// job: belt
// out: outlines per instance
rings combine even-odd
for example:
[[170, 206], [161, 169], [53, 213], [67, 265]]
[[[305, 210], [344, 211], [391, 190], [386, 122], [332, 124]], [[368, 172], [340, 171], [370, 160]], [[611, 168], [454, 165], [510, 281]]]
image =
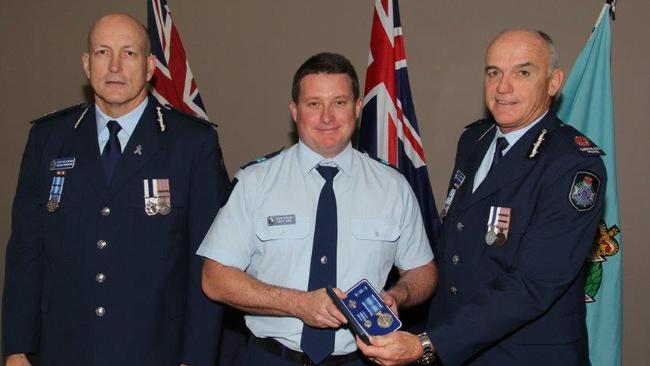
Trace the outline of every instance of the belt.
[[259, 338], [251, 335], [250, 342], [253, 345], [279, 357], [303, 366], [337, 366], [346, 364], [360, 359], [359, 355], [355, 352], [344, 355], [331, 355], [318, 364], [313, 363], [305, 353], [293, 350], [283, 345], [274, 339], [270, 338]]

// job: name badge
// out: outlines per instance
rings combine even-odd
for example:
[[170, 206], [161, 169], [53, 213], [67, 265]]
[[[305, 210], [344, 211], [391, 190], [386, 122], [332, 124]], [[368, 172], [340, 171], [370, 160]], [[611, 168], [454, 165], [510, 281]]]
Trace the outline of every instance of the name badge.
[[294, 214], [290, 214], [292, 215], [282, 215], [268, 216], [267, 218], [267, 222], [268, 226], [290, 225], [292, 225], [296, 224], [296, 218]]
[[69, 157], [65, 158], [55, 159], [50, 162], [49, 170], [52, 171], [56, 170], [57, 171], [70, 169], [74, 168], [75, 164], [75, 157]]

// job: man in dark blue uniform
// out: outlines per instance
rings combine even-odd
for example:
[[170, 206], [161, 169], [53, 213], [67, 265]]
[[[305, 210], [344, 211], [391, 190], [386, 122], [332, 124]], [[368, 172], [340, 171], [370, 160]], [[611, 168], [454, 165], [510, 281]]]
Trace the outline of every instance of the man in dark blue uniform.
[[100, 19], [89, 32], [88, 52], [83, 55], [84, 70], [94, 91], [94, 104], [77, 106], [44, 117], [34, 122], [23, 157], [13, 211], [12, 232], [6, 255], [6, 281], [3, 299], [3, 350], [8, 366], [30, 364], [25, 354], [38, 354], [39, 365], [170, 365], [214, 365], [223, 309], [203, 295], [200, 285], [201, 258], [194, 254], [222, 203], [227, 179], [215, 129], [208, 123], [160, 105], [148, 95], [146, 85], [154, 70], [155, 58], [150, 55], [147, 34], [143, 26], [127, 15], [113, 14]]
[[373, 339], [370, 347], [357, 342], [364, 353], [385, 365], [397, 365], [419, 360], [421, 364], [434, 364], [437, 358], [445, 365], [588, 365], [588, 353], [585, 315], [583, 266], [590, 250], [602, 212], [606, 180], [601, 150], [574, 128], [563, 124], [550, 109], [552, 98], [559, 91], [563, 78], [562, 71], [557, 69], [557, 56], [551, 39], [543, 32], [524, 30], [510, 30], [502, 33], [492, 42], [487, 51], [485, 74], [485, 97], [492, 117], [470, 124], [460, 138], [454, 169], [445, 206], [446, 217], [442, 232], [439, 262], [440, 282], [432, 303], [426, 332], [418, 336], [403, 332]]

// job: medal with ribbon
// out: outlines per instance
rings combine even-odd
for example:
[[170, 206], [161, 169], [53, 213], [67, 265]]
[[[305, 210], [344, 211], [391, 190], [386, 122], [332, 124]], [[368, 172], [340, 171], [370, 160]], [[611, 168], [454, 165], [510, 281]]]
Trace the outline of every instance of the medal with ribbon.
[[66, 171], [62, 170], [57, 172], [53, 177], [52, 184], [50, 189], [48, 201], [46, 205], [47, 212], [55, 212], [58, 208], [60, 204], [65, 177], [65, 172]]
[[[145, 213], [149, 216], [153, 216], [158, 214], [158, 209], [157, 198], [151, 195], [150, 194], [150, 188], [148, 179], [143, 179], [144, 189], [144, 209]], [[156, 180], [151, 180], [154, 181]]]
[[447, 197], [444, 203], [444, 208], [441, 215], [443, 219], [446, 215], [452, 203], [456, 193], [462, 185], [465, 179], [465, 174], [461, 170], [457, 170], [453, 178], [451, 186]]
[[161, 215], [168, 215], [171, 211], [171, 203], [170, 190], [169, 179], [154, 179], [153, 182], [154, 191], [154, 195], [157, 199], [158, 211]]
[[508, 234], [511, 218], [511, 208], [494, 206], [491, 206], [487, 226], [487, 230], [485, 240], [487, 245], [492, 245], [496, 243], [499, 247], [505, 244]]

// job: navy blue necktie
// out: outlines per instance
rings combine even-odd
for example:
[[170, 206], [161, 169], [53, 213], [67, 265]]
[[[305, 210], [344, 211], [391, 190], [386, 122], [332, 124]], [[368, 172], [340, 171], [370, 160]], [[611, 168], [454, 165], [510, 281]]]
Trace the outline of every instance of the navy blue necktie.
[[121, 146], [118, 137], [118, 133], [121, 129], [121, 127], [117, 121], [112, 120], [108, 122], [107, 127], [109, 130], [109, 139], [105, 145], [104, 149], [102, 153], [102, 158], [106, 180], [109, 183], [121, 155]]
[[[320, 193], [317, 209], [308, 288], [309, 292], [328, 286], [336, 287], [337, 227], [337, 211], [336, 200], [333, 188], [333, 180], [338, 172], [338, 167], [319, 166], [315, 168], [326, 181]], [[334, 351], [335, 330], [330, 328], [314, 328], [304, 324], [300, 346], [314, 364], [318, 364]]]
[[503, 155], [503, 151], [507, 148], [509, 144], [506, 138], [504, 137], [498, 137], [496, 142], [496, 146], [493, 158], [489, 172], [490, 171], [498, 164]]

